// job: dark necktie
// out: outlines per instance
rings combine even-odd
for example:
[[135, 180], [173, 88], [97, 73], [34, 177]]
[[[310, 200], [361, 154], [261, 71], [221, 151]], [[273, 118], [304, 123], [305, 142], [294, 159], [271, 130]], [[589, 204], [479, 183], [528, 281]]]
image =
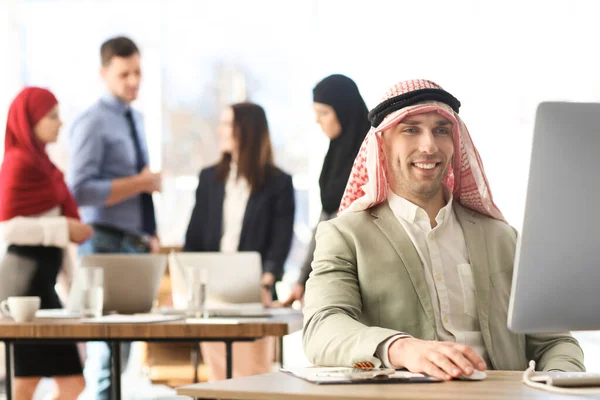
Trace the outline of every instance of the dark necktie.
[[[144, 232], [150, 235], [154, 235], [156, 232], [156, 224], [154, 207], [151, 195], [143, 192], [141, 195], [142, 228]], [[124, 113], [129, 124], [131, 136], [135, 147], [137, 172], [141, 172], [146, 165], [136, 129], [131, 110], [129, 109]]]

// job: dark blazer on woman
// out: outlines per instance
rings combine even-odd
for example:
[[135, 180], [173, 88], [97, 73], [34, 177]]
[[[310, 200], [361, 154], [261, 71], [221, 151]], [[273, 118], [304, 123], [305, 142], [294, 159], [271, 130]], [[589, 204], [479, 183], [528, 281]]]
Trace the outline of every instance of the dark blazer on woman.
[[[277, 169], [261, 190], [250, 195], [246, 208], [239, 242], [238, 251], [256, 251], [261, 254], [262, 260], [263, 272], [272, 272], [277, 280], [281, 280], [284, 264], [292, 243], [295, 206], [294, 191], [291, 176]], [[216, 177], [216, 167], [212, 166], [201, 171], [196, 196], [196, 201], [187, 231], [185, 240], [184, 251], [196, 252], [211, 251], [220, 252], [220, 241], [222, 236], [223, 206], [225, 191], [225, 182], [217, 182]]]

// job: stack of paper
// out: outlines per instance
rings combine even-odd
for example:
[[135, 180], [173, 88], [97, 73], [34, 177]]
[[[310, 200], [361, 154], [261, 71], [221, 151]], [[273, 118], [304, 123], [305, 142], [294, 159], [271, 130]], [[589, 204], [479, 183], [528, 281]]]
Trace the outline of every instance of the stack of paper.
[[86, 323], [98, 323], [117, 324], [121, 323], [125, 324], [146, 323], [152, 323], [167, 322], [182, 319], [182, 316], [171, 316], [155, 314], [135, 314], [131, 315], [115, 314], [111, 314], [95, 318], [87, 318], [81, 319], [81, 322]]

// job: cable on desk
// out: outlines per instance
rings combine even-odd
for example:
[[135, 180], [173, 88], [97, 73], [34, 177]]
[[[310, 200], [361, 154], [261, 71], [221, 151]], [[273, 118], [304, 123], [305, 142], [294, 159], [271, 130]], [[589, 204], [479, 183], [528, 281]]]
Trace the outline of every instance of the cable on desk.
[[526, 369], [523, 374], [522, 380], [526, 385], [534, 388], [556, 393], [565, 394], [581, 395], [582, 394], [600, 394], [600, 388], [569, 388], [559, 387], [548, 384], [537, 382], [532, 381], [530, 377], [535, 374], [535, 361], [531, 360], [529, 363], [529, 368]]

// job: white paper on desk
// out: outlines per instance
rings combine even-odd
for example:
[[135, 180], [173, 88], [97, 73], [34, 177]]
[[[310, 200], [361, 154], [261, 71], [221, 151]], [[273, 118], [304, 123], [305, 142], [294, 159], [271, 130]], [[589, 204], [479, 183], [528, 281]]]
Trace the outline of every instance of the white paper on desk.
[[217, 317], [209, 317], [207, 318], [187, 318], [185, 321], [190, 324], [213, 324], [220, 325], [220, 324], [227, 325], [246, 324], [265, 323], [269, 323], [273, 321], [268, 318], [233, 318], [225, 317], [227, 318]]
[[81, 318], [81, 314], [77, 312], [73, 312], [66, 309], [41, 309], [36, 311], [35, 316], [37, 318], [65, 319]]
[[167, 322], [182, 319], [182, 317], [178, 316], [169, 316], [153, 314], [136, 314], [132, 315], [114, 314], [109, 314], [111, 315], [102, 316], [98, 318], [89, 318], [81, 319], [81, 323], [104, 323], [117, 324], [121, 323], [125, 324], [146, 323], [152, 323]]
[[222, 303], [213, 301], [207, 304], [207, 311], [229, 311], [233, 313], [236, 312], [240, 312], [239, 316], [243, 318], [245, 313], [250, 314], [255, 313], [258, 315], [263, 313], [265, 317], [281, 315], [287, 315], [302, 314], [302, 310], [296, 310], [286, 307], [266, 307], [261, 303]]
[[238, 325], [241, 323], [239, 319], [231, 318], [188, 318], [184, 321], [188, 324], [214, 325]]
[[[323, 367], [319, 368], [315, 367], [309, 367], [307, 368], [291, 368], [281, 369], [281, 371], [311, 382], [320, 383], [344, 381], [353, 381], [352, 374], [357, 374], [356, 380], [362, 380], [373, 379], [359, 376], [370, 371], [357, 371], [356, 369], [343, 367]], [[426, 378], [425, 375], [417, 373], [413, 373], [406, 371], [396, 371], [390, 375], [386, 374], [388, 378], [405, 379]], [[350, 376], [345, 376], [347, 372]]]
[[213, 325], [239, 325], [240, 321], [236, 319], [230, 318], [188, 318], [184, 321], [188, 324], [192, 324]]
[[206, 305], [206, 309], [212, 309], [235, 310], [253, 311], [257, 312], [266, 309], [262, 303], [228, 303], [213, 301], [208, 301]]
[[279, 308], [268, 308], [267, 310], [270, 316], [290, 316], [301, 315], [304, 313], [300, 310], [295, 310], [291, 308], [283, 307]]

